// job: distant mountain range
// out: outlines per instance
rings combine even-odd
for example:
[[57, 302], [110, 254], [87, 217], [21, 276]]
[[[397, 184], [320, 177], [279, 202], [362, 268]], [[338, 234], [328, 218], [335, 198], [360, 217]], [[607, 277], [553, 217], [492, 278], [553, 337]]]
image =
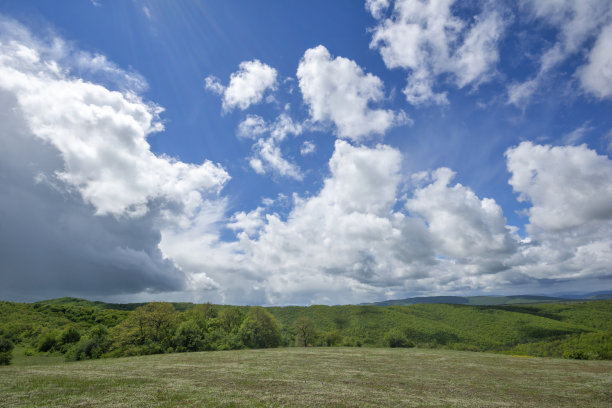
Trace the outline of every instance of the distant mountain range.
[[[446, 296], [414, 297], [402, 299], [388, 300], [369, 303], [362, 303], [359, 305], [389, 306], [402, 305], [427, 304], [456, 304], [490, 306], [501, 305], [512, 305], [580, 301], [591, 301], [612, 299], [612, 291], [598, 292], [584, 294], [574, 294], [560, 295], [556, 297], [533, 295], [489, 296], [471, 296], [467, 297], [455, 296]], [[145, 303], [128, 303], [122, 304], [102, 302], [70, 297], [64, 297], [62, 298], [52, 299], [34, 302], [43, 305], [68, 305], [94, 308], [99, 309], [111, 309], [129, 311], [136, 309], [137, 307], [145, 305]], [[178, 311], [185, 311], [191, 309], [195, 303], [187, 302], [174, 302], [173, 304]]]
[[370, 303], [364, 303], [364, 305], [389, 306], [398, 305], [429, 304], [439, 303], [450, 304], [481, 305], [508, 305], [517, 304], [546, 303], [588, 300], [587, 301], [612, 299], [612, 292], [598, 292], [582, 295], [575, 295], [559, 297], [528, 295], [498, 296], [472, 296], [468, 297], [454, 296], [411, 297], [413, 298], [389, 300]]

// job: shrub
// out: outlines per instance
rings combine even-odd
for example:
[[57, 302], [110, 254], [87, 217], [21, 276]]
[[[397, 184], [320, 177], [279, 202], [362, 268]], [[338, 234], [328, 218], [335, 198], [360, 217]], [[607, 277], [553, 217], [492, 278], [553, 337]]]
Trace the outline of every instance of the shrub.
[[9, 365], [12, 359], [12, 351], [14, 347], [13, 343], [7, 338], [0, 338], [0, 365]]
[[414, 347], [414, 343], [408, 340], [403, 332], [397, 329], [392, 329], [385, 334], [384, 338], [385, 344], [392, 348], [401, 347]]
[[51, 351], [55, 348], [58, 343], [57, 338], [54, 333], [50, 332], [48, 332], [43, 335], [42, 336], [39, 341], [38, 351], [45, 352]]
[[75, 343], [79, 341], [81, 337], [80, 333], [77, 329], [73, 327], [69, 327], [69, 328], [65, 330], [62, 334], [60, 338], [60, 343], [63, 345], [74, 343]]
[[75, 361], [89, 359], [95, 359], [100, 357], [109, 350], [111, 342], [108, 336], [108, 329], [104, 326], [99, 325], [91, 329], [87, 337], [80, 340], [66, 355], [66, 359]]

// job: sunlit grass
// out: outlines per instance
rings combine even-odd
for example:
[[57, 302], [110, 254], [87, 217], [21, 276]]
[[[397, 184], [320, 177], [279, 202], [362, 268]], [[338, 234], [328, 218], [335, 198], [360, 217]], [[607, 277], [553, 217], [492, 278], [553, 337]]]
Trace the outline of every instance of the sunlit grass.
[[579, 361], [533, 358], [526, 359], [493, 354], [421, 349], [308, 348], [286, 348], [281, 349], [191, 353], [99, 360], [49, 365], [11, 366], [0, 368], [0, 406], [12, 407], [25, 406], [149, 407], [204, 406], [321, 406], [352, 407], [375, 406], [449, 406], [612, 407], [612, 361]]

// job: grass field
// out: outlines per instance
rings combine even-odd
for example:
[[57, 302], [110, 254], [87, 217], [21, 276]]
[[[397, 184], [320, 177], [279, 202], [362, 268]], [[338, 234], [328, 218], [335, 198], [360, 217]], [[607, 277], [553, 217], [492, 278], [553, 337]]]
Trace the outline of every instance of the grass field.
[[46, 406], [95, 407], [109, 406], [120, 407], [248, 406], [353, 407], [375, 406], [472, 407], [612, 407], [612, 361], [581, 361], [517, 357], [492, 354], [423, 349], [332, 348], [282, 348], [277, 349], [187, 353], [34, 365], [0, 367], [0, 407], [41, 407]]

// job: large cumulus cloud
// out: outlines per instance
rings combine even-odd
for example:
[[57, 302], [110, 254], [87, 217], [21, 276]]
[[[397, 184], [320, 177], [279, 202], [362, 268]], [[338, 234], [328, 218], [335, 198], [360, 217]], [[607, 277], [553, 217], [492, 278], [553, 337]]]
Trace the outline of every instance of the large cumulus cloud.
[[[160, 251], [161, 230], [167, 223], [180, 224], [199, 217], [210, 204], [229, 177], [223, 169], [208, 161], [198, 164], [188, 164], [172, 158], [153, 154], [146, 140], [147, 135], [164, 129], [157, 117], [161, 109], [142, 100], [137, 94], [145, 85], [141, 79], [119, 69], [102, 57], [77, 51], [51, 33], [49, 41], [39, 41], [15, 21], [1, 19], [0, 24], [0, 85], [2, 156], [2, 177], [0, 181], [3, 194], [1, 239], [4, 244], [1, 265], [5, 296], [67, 294], [107, 295], [125, 293], [175, 291], [188, 288], [192, 272], [183, 271]], [[104, 78], [106, 86], [90, 81], [83, 77]], [[213, 288], [215, 282], [198, 279]]]

